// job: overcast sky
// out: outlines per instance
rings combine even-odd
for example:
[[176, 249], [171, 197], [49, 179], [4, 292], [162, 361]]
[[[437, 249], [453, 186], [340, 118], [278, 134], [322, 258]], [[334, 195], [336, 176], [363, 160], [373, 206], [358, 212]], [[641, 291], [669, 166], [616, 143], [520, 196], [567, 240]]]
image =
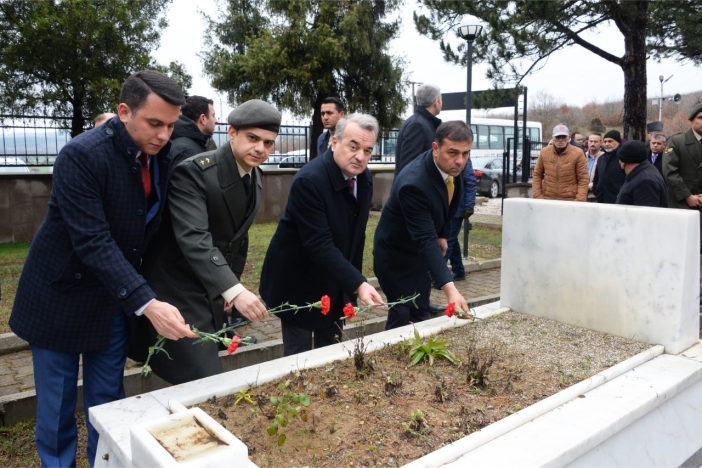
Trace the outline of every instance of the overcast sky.
[[[564, 103], [581, 106], [593, 101], [601, 102], [623, 98], [623, 73], [619, 67], [578, 46], [574, 46], [552, 54], [543, 70], [526, 78], [522, 84], [527, 86], [530, 101], [539, 91], [549, 92]], [[202, 71], [199, 54], [204, 48], [203, 36], [205, 31], [205, 22], [199, 11], [217, 16], [217, 0], [173, 0], [168, 16], [169, 27], [163, 31], [160, 47], [154, 54], [156, 60], [165, 65], [174, 60], [181, 62], [193, 77], [193, 84], [190, 93], [209, 97], [216, 101], [217, 115], [227, 115], [231, 108], [210, 86]], [[416, 8], [414, 0], [407, 0], [401, 11], [403, 32], [392, 44], [392, 54], [405, 57], [407, 77], [412, 81], [436, 84], [445, 92], [460, 92], [466, 89], [466, 67], [447, 64], [443, 59], [438, 43], [421, 36], [416, 32], [412, 20], [412, 13]], [[693, 92], [701, 89], [702, 69], [689, 63], [680, 64], [672, 60], [665, 60], [660, 63], [650, 60], [647, 68], [649, 100], [660, 95], [659, 75], [673, 76], [664, 86], [664, 95]], [[616, 56], [623, 55], [623, 39], [621, 33], [613, 26], [602, 27], [598, 35], [588, 35], [586, 39]], [[492, 83], [484, 77], [488, 67], [477, 63], [473, 68], [473, 90], [489, 89]], [[452, 35], [449, 39], [456, 47], [462, 40]], [[465, 23], [476, 24], [467, 17]], [[411, 86], [405, 92], [411, 96]], [[293, 119], [289, 114], [284, 119]], [[412, 112], [408, 107], [407, 116]]]

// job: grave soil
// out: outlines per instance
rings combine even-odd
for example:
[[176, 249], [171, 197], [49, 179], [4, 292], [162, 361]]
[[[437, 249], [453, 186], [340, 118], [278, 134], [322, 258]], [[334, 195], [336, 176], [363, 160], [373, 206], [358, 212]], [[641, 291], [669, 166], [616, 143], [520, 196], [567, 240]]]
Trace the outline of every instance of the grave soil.
[[[515, 312], [507, 312], [494, 317], [440, 333], [437, 338], [448, 341], [448, 347], [460, 362], [455, 365], [442, 358], [410, 366], [410, 342], [389, 345], [376, 352], [363, 354], [369, 366], [360, 376], [352, 359], [337, 361], [319, 368], [298, 371], [282, 379], [258, 386], [252, 381], [248, 395], [253, 403], [237, 399], [243, 392], [198, 405], [248, 445], [251, 460], [260, 467], [313, 467], [400, 466], [451, 443], [647, 349], [650, 345]], [[274, 417], [271, 397], [279, 397], [288, 392], [308, 394], [311, 404], [306, 408], [298, 404], [302, 417], [294, 418], [273, 437], [266, 431]], [[358, 350], [359, 340], [344, 342], [351, 357]], [[284, 445], [278, 445], [280, 433], [285, 433]], [[484, 365], [492, 359], [492, 366]]]

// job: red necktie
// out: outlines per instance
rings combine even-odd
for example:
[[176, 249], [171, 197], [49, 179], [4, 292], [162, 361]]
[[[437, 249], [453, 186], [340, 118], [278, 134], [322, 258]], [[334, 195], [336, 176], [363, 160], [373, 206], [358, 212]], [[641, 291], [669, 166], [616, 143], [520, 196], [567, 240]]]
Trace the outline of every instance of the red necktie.
[[355, 198], [355, 193], [354, 189], [355, 185], [355, 178], [349, 178], [351, 179], [347, 179], [346, 181], [349, 187], [351, 193]]
[[151, 191], [151, 181], [148, 162], [148, 155], [141, 153], [138, 159], [140, 160], [142, 169], [142, 177], [144, 185], [144, 189], [147, 200], [149, 198]]

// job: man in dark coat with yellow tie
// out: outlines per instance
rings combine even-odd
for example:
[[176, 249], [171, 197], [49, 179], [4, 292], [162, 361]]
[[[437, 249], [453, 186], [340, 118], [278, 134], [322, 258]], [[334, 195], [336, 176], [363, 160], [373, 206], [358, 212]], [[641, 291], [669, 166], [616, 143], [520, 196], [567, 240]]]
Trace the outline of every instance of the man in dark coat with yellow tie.
[[268, 307], [276, 307], [284, 303], [299, 305], [317, 302], [325, 295], [330, 296], [331, 310], [325, 315], [318, 309], [304, 310], [280, 314], [284, 352], [286, 356], [310, 350], [314, 338], [314, 348], [335, 344], [340, 338], [344, 305], [357, 299], [366, 304], [383, 303], [382, 298], [361, 273], [366, 229], [372, 195], [372, 176], [367, 167], [379, 131], [376, 119], [366, 114], [352, 114], [338, 121], [329, 150], [303, 167], [293, 180], [286, 208], [268, 249], [261, 274], [260, 292]]
[[[158, 296], [176, 305], [188, 323], [202, 331], [214, 332], [222, 328], [225, 311], [233, 307], [249, 320], [259, 320], [268, 317], [266, 308], [254, 293], [245, 289], [240, 281], [247, 257], [248, 231], [259, 209], [262, 193], [262, 173], [259, 167], [270, 155], [281, 124], [281, 115], [271, 104], [258, 100], [251, 100], [240, 105], [229, 114], [229, 142], [216, 150], [190, 157], [174, 168], [169, 188], [168, 215], [149, 255], [144, 260], [143, 272]], [[213, 342], [192, 345], [193, 339], [184, 339], [177, 342], [167, 341], [165, 347], [171, 359], [164, 353], [155, 354], [150, 362], [153, 371], [167, 382], [177, 384], [221, 373], [218, 357], [218, 344]], [[150, 326], [150, 345], [156, 342], [156, 332]]]
[[451, 221], [460, 204], [463, 184], [462, 173], [470, 154], [473, 138], [470, 128], [462, 121], [444, 122], [438, 127], [432, 149], [422, 154], [403, 169], [394, 182], [390, 196], [384, 208], [375, 234], [374, 245], [374, 270], [389, 303], [419, 293], [416, 307], [409, 303], [395, 306], [389, 310], [386, 330], [429, 319], [429, 302], [432, 280], [445, 294], [449, 303], [455, 303], [456, 308], [468, 312], [467, 303], [455, 287], [452, 276], [444, 260], [451, 228]]

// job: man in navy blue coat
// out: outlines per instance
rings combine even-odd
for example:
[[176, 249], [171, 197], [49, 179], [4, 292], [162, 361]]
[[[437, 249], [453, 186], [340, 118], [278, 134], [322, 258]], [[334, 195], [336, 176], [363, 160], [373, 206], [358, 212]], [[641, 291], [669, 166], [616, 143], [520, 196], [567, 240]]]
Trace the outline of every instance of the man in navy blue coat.
[[77, 439], [75, 416], [79, 362], [82, 353], [83, 375], [83, 398], [89, 435], [87, 452], [90, 465], [94, 464], [98, 435], [88, 420], [89, 408], [124, 397], [123, 376], [129, 338], [129, 315], [145, 315], [163, 336], [172, 339], [194, 336], [176, 308], [158, 300], [137, 270], [148, 239], [157, 228], [164, 201], [169, 165], [170, 135], [185, 99], [179, 86], [164, 74], [148, 70], [132, 74], [124, 83], [117, 116], [101, 126], [73, 138], [59, 153], [54, 166], [53, 183], [48, 212], [33, 241], [20, 279], [10, 322], [11, 330], [31, 344], [37, 401], [36, 443], [42, 466], [75, 466]]
[[454, 302], [457, 309], [468, 312], [467, 303], [454, 285], [452, 276], [444, 260], [451, 228], [451, 221], [459, 206], [463, 187], [463, 171], [469, 157], [473, 139], [472, 131], [463, 121], [452, 121], [441, 124], [437, 130], [432, 149], [424, 153], [404, 168], [396, 178], [376, 230], [374, 242], [374, 270], [388, 302], [395, 302], [400, 298], [420, 294], [416, 301], [417, 307], [409, 303], [395, 306], [389, 310], [386, 330], [429, 319], [429, 302], [432, 280], [445, 293], [449, 303]]
[[285, 212], [270, 243], [263, 266], [259, 291], [268, 307], [276, 307], [284, 303], [299, 305], [316, 302], [327, 294], [331, 300], [331, 310], [325, 315], [315, 309], [280, 314], [284, 352], [286, 356], [310, 350], [314, 336], [314, 348], [335, 344], [340, 337], [344, 305], [356, 298], [366, 304], [382, 304], [382, 298], [361, 273], [366, 229], [372, 195], [372, 176], [367, 167], [378, 133], [378, 122], [370, 115], [352, 114], [338, 122], [331, 149], [304, 166], [293, 180]]
[[335, 133], [337, 124], [340, 119], [344, 117], [345, 113], [345, 108], [341, 100], [335, 97], [327, 97], [322, 100], [320, 111], [322, 122], [325, 129], [318, 138], [317, 145], [317, 156], [321, 156], [327, 151], [331, 144], [331, 138]]

